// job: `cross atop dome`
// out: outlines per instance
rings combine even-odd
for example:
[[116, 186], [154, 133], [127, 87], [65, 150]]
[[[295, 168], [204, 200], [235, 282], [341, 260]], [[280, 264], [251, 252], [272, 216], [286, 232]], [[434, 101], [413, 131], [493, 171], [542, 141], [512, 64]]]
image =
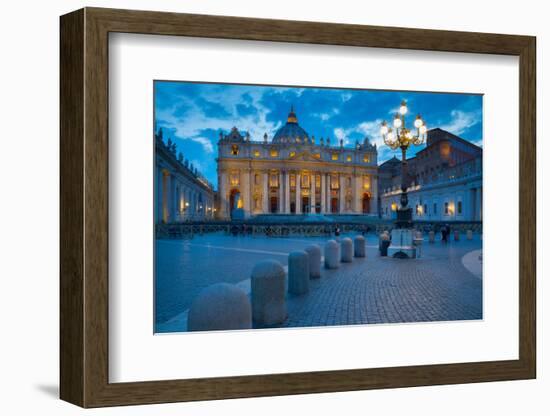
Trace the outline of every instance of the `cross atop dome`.
[[287, 122], [288, 123], [296, 123], [297, 125], [298, 121], [296, 115], [294, 111], [294, 108], [292, 104], [290, 110], [290, 111], [288, 115]]

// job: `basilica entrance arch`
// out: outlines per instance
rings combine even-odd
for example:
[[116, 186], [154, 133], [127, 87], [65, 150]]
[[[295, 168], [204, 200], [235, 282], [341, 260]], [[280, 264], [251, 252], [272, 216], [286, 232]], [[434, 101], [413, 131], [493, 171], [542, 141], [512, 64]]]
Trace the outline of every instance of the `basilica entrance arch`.
[[277, 196], [271, 196], [270, 199], [270, 212], [273, 213], [277, 213], [278, 211], [278, 200]]
[[363, 194], [362, 203], [362, 212], [365, 214], [370, 213], [371, 196], [369, 192], [368, 194], [367, 192]]
[[237, 200], [236, 202], [237, 197], [240, 193], [238, 189], [232, 189], [229, 196], [229, 205], [230, 211], [228, 212], [234, 212], [232, 211], [236, 208], [238, 208], [236, 205]]

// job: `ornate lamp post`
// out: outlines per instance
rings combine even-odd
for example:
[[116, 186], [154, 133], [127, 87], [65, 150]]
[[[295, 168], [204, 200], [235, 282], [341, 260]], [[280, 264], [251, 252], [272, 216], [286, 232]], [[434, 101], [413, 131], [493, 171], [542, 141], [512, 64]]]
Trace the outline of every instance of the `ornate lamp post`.
[[393, 128], [388, 126], [387, 122], [383, 121], [380, 130], [382, 136], [385, 144], [393, 150], [400, 148], [402, 153], [401, 192], [402, 190], [400, 201], [401, 205], [397, 211], [397, 219], [396, 224], [398, 228], [409, 228], [412, 223], [412, 208], [408, 207], [408, 199], [407, 190], [408, 186], [407, 175], [407, 165], [406, 152], [410, 145], [420, 145], [424, 143], [426, 138], [427, 127], [419, 114], [414, 121], [415, 132], [406, 127], [405, 117], [408, 112], [407, 101], [402, 101], [400, 107], [393, 120]]

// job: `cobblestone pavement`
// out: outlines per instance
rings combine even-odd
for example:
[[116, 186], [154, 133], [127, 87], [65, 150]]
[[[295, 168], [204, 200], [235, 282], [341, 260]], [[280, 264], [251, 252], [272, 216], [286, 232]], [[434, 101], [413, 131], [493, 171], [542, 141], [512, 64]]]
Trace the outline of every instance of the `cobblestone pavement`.
[[[363, 259], [354, 258], [352, 263], [342, 263], [337, 270], [322, 270], [322, 278], [310, 280], [310, 292], [301, 296], [287, 296], [288, 318], [282, 326], [291, 327], [410, 322], [463, 320], [482, 319], [482, 280], [463, 267], [462, 259], [468, 252], [481, 249], [481, 241], [477, 235], [473, 241], [466, 241], [464, 237], [458, 242], [430, 244], [424, 240], [422, 257], [414, 260], [407, 260], [379, 257], [377, 247], [377, 236], [367, 236], [367, 257]], [[235, 237], [220, 235], [207, 235], [189, 241], [173, 240], [157, 240], [156, 320], [158, 332], [169, 332], [185, 330], [184, 317], [194, 297], [206, 286], [221, 281], [245, 286], [254, 265], [265, 258], [275, 259], [286, 265], [288, 253], [314, 243], [321, 244], [330, 238], [291, 238]]]

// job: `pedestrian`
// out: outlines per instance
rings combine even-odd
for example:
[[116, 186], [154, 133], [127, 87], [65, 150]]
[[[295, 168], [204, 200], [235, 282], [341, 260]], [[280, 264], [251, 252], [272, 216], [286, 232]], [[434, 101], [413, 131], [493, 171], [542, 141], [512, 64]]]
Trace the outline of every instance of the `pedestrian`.
[[338, 237], [340, 236], [340, 229], [338, 224], [336, 224], [335, 229], [335, 236]]

